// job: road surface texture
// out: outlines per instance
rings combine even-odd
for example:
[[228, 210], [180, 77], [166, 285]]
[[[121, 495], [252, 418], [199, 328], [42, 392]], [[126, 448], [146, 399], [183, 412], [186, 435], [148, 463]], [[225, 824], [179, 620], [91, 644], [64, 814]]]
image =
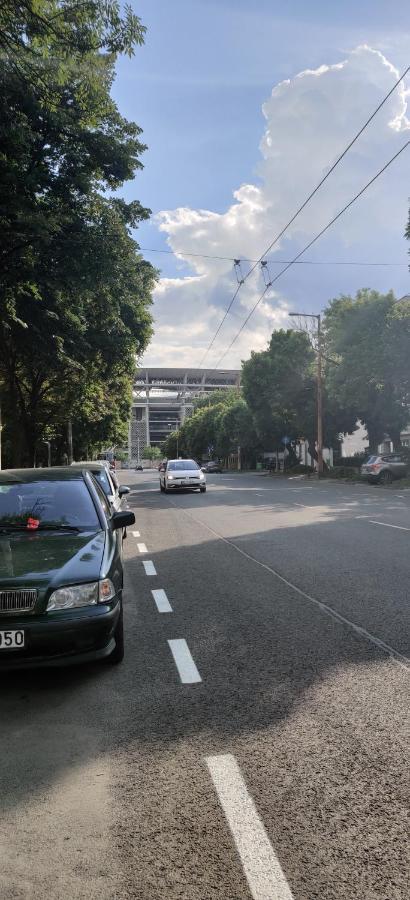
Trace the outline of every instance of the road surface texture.
[[352, 484], [231, 473], [209, 477], [207, 494], [161, 495], [157, 473], [123, 473], [120, 480], [133, 488], [128, 501], [138, 520], [126, 540], [126, 659], [120, 667], [98, 665], [77, 669], [1, 676], [0, 897], [10, 900], [86, 900], [293, 900], [408, 900], [410, 895], [409, 808], [409, 727], [410, 631], [409, 627], [410, 491]]

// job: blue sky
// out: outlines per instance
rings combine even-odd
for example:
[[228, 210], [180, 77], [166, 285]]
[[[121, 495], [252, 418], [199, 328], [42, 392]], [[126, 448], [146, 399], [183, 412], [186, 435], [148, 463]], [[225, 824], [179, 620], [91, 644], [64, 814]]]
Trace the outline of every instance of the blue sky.
[[[410, 30], [408, 2], [305, 2], [294, 0], [286, 4], [261, 0], [190, 0], [149, 0], [131, 3], [147, 28], [146, 44], [131, 60], [119, 59], [113, 93], [123, 114], [141, 124], [149, 149], [144, 155], [144, 171], [123, 189], [127, 198], [137, 197], [157, 215], [163, 211], [190, 210], [183, 223], [179, 213], [169, 217], [167, 228], [155, 218], [142, 226], [137, 235], [142, 247], [193, 249], [239, 255], [262, 249], [282, 217], [290, 216], [297, 205], [392, 84], [381, 64], [373, 72], [373, 58], [367, 53], [355, 68], [354, 77], [366, 86], [360, 103], [350, 109], [349, 91], [356, 92], [353, 75], [347, 78], [348, 91], [342, 91], [342, 81], [351, 70], [335, 71], [339, 109], [331, 110], [327, 121], [317, 120], [317, 155], [323, 155], [319, 168], [292, 159], [292, 143], [287, 142], [287, 128], [295, 141], [295, 114], [300, 121], [300, 141], [308, 134], [307, 154], [317, 157], [310, 126], [316, 115], [314, 104], [317, 78], [310, 79], [313, 85], [299, 97], [301, 82], [294, 78], [299, 73], [345, 62], [354, 48], [364, 44], [379, 52], [400, 71], [407, 67]], [[203, 326], [181, 350], [185, 362], [197, 360], [229, 300], [229, 290], [234, 284], [231, 272], [212, 272], [194, 268], [188, 259], [146, 254], [160, 268], [164, 279], [154, 309], [158, 332], [147, 355], [148, 362], [170, 364], [180, 350], [174, 326], [189, 304], [194, 322], [199, 316]], [[409, 155], [403, 157], [385, 176], [397, 186], [391, 197], [380, 191], [380, 205], [387, 203], [389, 220], [398, 216], [394, 229], [379, 221], [370, 204], [351, 217], [352, 236], [336, 231], [310, 252], [309, 259], [382, 259], [405, 262], [408, 248], [403, 236], [409, 189]], [[293, 308], [302, 302], [323, 305], [329, 297], [367, 285], [383, 290], [393, 287], [399, 294], [409, 291], [406, 267], [383, 270], [350, 270], [328, 267], [300, 267], [280, 281], [281, 291], [272, 301]], [[383, 116], [372, 131], [373, 144], [367, 156], [359, 151], [329, 189], [311, 213], [313, 222], [321, 225], [321, 215], [333, 214], [410, 135], [392, 134]], [[240, 224], [224, 218], [235, 202], [234, 195], [243, 184], [263, 188], [258, 224], [261, 244], [254, 243]], [[272, 321], [268, 315], [255, 322], [255, 341], [252, 329], [247, 333], [247, 344], [238, 345], [237, 354], [243, 358], [248, 347], [260, 348], [263, 335], [268, 334]], [[303, 229], [292, 232], [275, 254], [282, 259], [311, 237], [307, 218]], [[269, 128], [278, 144], [279, 164], [275, 173], [275, 158], [265, 161], [259, 145]], [[261, 112], [274, 87], [289, 78], [294, 86], [272, 105], [268, 118]], [[238, 307], [226, 332], [227, 342], [253, 301], [251, 292]], [[333, 70], [321, 77], [318, 103], [331, 102]], [[204, 209], [223, 218], [210, 221], [220, 229], [217, 241], [209, 230], [210, 220], [197, 223], [194, 213]], [[278, 207], [269, 227], [264, 210], [274, 201]], [[333, 128], [338, 135], [334, 147], [330, 139], [328, 159], [324, 147]], [[236, 235], [233, 244], [222, 225]], [[290, 153], [287, 169], [282, 155]], [[293, 179], [292, 165], [299, 168]], [[240, 360], [232, 356], [230, 365]]]

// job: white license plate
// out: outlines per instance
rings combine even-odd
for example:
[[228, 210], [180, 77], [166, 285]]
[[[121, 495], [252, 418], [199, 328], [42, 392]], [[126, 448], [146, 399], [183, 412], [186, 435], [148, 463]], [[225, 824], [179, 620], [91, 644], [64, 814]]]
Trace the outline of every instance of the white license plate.
[[25, 643], [25, 636], [23, 630], [0, 630], [0, 650], [11, 649], [19, 649], [24, 647]]

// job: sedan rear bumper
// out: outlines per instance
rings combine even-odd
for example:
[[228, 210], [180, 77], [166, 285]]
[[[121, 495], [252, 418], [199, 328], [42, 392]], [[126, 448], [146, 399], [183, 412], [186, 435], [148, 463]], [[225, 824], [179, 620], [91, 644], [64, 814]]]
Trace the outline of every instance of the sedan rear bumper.
[[85, 663], [108, 657], [115, 648], [114, 632], [120, 615], [121, 604], [118, 596], [112, 604], [86, 608], [71, 613], [24, 617], [0, 617], [0, 630], [23, 630], [25, 635], [25, 645], [23, 649], [13, 650], [0, 650], [0, 671], [7, 670], [40, 667], [53, 667]]

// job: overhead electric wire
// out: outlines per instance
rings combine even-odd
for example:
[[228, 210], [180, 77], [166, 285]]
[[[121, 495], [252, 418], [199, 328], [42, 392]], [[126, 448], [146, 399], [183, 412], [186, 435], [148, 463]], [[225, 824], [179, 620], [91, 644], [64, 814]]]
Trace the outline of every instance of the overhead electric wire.
[[246, 275], [245, 280], [249, 277], [256, 267], [265, 257], [303, 210], [325, 182], [368, 126], [410, 70], [410, 65], [409, 65], [363, 125], [323, 177], [289, 221], [266, 249], [260, 258], [255, 263]]
[[[255, 269], [269, 252], [312, 199], [365, 130], [410, 70], [410, 64], [402, 74], [365, 122], [320, 181], [287, 223], [276, 236], [264, 253], [252, 266], [243, 279], [244, 284]], [[218, 327], [201, 361], [200, 365], [201, 367], [227, 317], [237, 296], [238, 290], [236, 290], [235, 294], [230, 302]]]
[[[358, 266], [371, 267], [375, 266], [396, 267], [408, 266], [407, 262], [353, 261], [304, 260], [297, 263], [299, 265], [314, 265], [320, 266], [324, 265], [339, 266]], [[146, 248], [140, 247], [139, 251], [145, 253], [159, 253], [173, 255], [178, 255], [208, 259], [213, 259], [234, 262], [237, 257], [232, 257], [198, 253], [193, 253], [181, 250], [170, 250], [159, 248]], [[275, 259], [268, 262], [270, 266], [287, 264], [290, 260], [283, 260]], [[240, 257], [241, 262], [246, 262], [251, 263], [259, 261], [250, 258]]]
[[233, 339], [216, 364], [213, 368], [217, 369], [220, 364], [232, 347], [246, 326], [258, 306], [268, 291], [277, 280], [315, 243], [363, 194], [386, 170], [410, 144], [410, 139], [400, 149], [352, 199], [347, 203], [313, 239], [275, 276], [265, 288], [251, 310]]

